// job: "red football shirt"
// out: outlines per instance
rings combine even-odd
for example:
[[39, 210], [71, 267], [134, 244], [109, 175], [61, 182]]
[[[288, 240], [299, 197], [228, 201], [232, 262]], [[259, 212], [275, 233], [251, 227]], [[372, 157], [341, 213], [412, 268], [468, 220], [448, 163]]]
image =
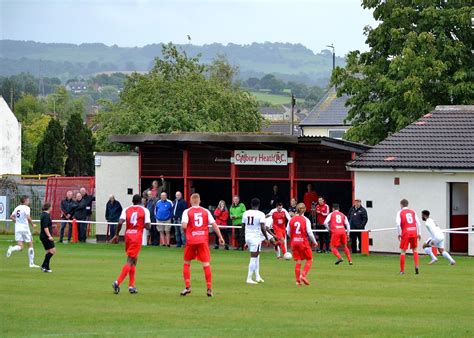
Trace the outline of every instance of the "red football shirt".
[[273, 228], [281, 231], [285, 231], [286, 227], [286, 214], [283, 210], [279, 212], [278, 211], [274, 211], [272, 215], [273, 224]]
[[409, 209], [402, 209], [400, 212], [400, 223], [401, 233], [402, 237], [417, 237], [418, 234], [416, 220], [416, 214], [413, 210]]
[[297, 215], [292, 218], [289, 223], [291, 246], [302, 245], [309, 245], [308, 239], [307, 228], [307, 218], [303, 216]]
[[320, 213], [317, 213], [317, 222], [319, 225], [323, 225], [326, 218], [329, 213], [330, 210], [328, 205], [325, 203], [321, 205], [318, 203], [316, 206], [316, 211], [320, 211]]
[[347, 223], [346, 217], [342, 212], [338, 211], [334, 211], [331, 213], [329, 225], [331, 233], [334, 234], [342, 234], [346, 233], [346, 229], [345, 227], [346, 221]]
[[195, 244], [208, 243], [209, 231], [209, 225], [215, 223], [215, 221], [210, 211], [204, 208], [200, 207], [192, 207], [183, 211], [182, 222], [183, 223], [187, 224], [186, 233], [186, 244], [190, 245]]
[[142, 234], [146, 223], [151, 223], [149, 210], [139, 205], [133, 205], [124, 209], [121, 214], [120, 219], [124, 219], [126, 222], [126, 226], [125, 235], [135, 236], [141, 239]]

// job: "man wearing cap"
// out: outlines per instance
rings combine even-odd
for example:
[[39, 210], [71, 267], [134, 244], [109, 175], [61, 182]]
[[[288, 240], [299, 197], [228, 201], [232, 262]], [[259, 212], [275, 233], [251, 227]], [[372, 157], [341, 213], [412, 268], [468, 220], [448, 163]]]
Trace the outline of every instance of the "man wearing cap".
[[368, 218], [366, 209], [362, 206], [360, 198], [356, 198], [355, 203], [350, 209], [348, 214], [348, 218], [350, 225], [351, 230], [350, 235], [352, 253], [361, 252], [361, 232], [352, 230], [363, 230], [367, 224]]

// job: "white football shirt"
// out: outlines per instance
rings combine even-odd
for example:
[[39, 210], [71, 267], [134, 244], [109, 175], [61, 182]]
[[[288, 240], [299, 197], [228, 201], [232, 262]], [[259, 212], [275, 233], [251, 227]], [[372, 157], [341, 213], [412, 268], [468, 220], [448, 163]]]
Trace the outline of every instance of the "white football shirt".
[[436, 223], [432, 218], [428, 218], [425, 222], [425, 224], [429, 233], [430, 233], [431, 238], [435, 240], [442, 240], [444, 239], [444, 235], [440, 228], [438, 227]]
[[13, 215], [14, 215], [16, 219], [15, 226], [15, 232], [24, 231], [30, 231], [29, 227], [28, 218], [29, 214], [30, 216], [30, 207], [25, 205], [18, 205], [14, 210], [12, 214]]
[[245, 235], [246, 239], [249, 238], [264, 238], [261, 229], [261, 223], [265, 224], [266, 220], [265, 214], [258, 210], [246, 210], [243, 215], [242, 222], [245, 226]]

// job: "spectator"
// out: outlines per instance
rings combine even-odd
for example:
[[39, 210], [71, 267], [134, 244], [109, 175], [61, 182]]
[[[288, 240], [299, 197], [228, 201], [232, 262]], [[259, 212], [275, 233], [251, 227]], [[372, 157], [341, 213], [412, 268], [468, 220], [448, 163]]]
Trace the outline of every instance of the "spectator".
[[95, 196], [93, 195], [89, 195], [88, 196], [87, 191], [83, 186], [80, 190], [81, 196], [82, 194], [82, 199], [87, 202], [86, 209], [86, 219], [87, 221], [91, 221], [92, 219], [92, 203], [95, 202]]
[[[76, 195], [76, 199], [73, 210], [73, 219], [74, 219], [78, 221], [86, 221], [87, 219], [87, 209], [88, 201], [84, 199], [83, 199], [82, 195], [79, 191]], [[78, 238], [80, 242], [86, 242], [87, 232], [87, 223], [78, 222]]]
[[[313, 186], [311, 183], [307, 184], [307, 192], [305, 192], [303, 199], [304, 203], [306, 207], [306, 217], [313, 221], [311, 222], [314, 223], [318, 221], [314, 217], [316, 205], [318, 202], [318, 195], [314, 190]], [[316, 217], [317, 219], [317, 214]]]
[[270, 202], [270, 210], [276, 208], [278, 202], [283, 202], [280, 196], [279, 189], [278, 185], [273, 185], [273, 189], [272, 196]]
[[[318, 197], [318, 203], [315, 208], [316, 218], [316, 230], [326, 230], [324, 223], [327, 216], [330, 212], [330, 208], [326, 203], [323, 197]], [[329, 232], [318, 232], [317, 234], [319, 241], [319, 252], [324, 252], [328, 253], [330, 249], [329, 248]]]
[[160, 178], [162, 183], [160, 187], [158, 180], [154, 180], [152, 183], [151, 187], [144, 192], [144, 197], [147, 197], [148, 199], [148, 193], [150, 190], [152, 194], [152, 198], [156, 200], [161, 194], [163, 192], [167, 192], [167, 183], [165, 180], [163, 175], [161, 175]]
[[368, 221], [368, 217], [366, 209], [361, 205], [361, 199], [357, 198], [354, 205], [349, 211], [348, 215], [348, 219], [350, 226], [351, 230], [350, 234], [352, 254], [353, 253], [361, 252], [361, 232], [352, 230], [361, 230], [365, 229], [365, 227]]
[[[187, 203], [182, 197], [182, 193], [178, 190], [175, 195], [175, 199], [173, 203], [173, 223], [177, 224], [181, 224], [182, 216], [183, 212], [187, 209]], [[185, 232], [181, 226], [175, 226], [175, 233], [176, 247], [184, 246], [186, 241]]]
[[[225, 201], [221, 200], [219, 203], [218, 207], [215, 209], [214, 214], [216, 222], [218, 226], [227, 226], [228, 224], [229, 216], [229, 212], [226, 205]], [[220, 228], [220, 231], [224, 239], [225, 243], [225, 249], [229, 251], [229, 238], [228, 233], [229, 229], [227, 228]], [[216, 237], [216, 241], [214, 249], [219, 249], [219, 239], [217, 235]]]
[[243, 225], [242, 220], [243, 215], [246, 210], [246, 208], [244, 204], [240, 202], [239, 196], [234, 196], [232, 205], [230, 209], [230, 215], [232, 222], [232, 226], [240, 226], [243, 228], [235, 228], [235, 237], [237, 241], [238, 245], [235, 250], [243, 250], [245, 243], [245, 230]]
[[[149, 210], [150, 214], [151, 223], [156, 223], [155, 213], [156, 199], [152, 197], [152, 191], [148, 189], [147, 194], [146, 208]], [[150, 238], [148, 243], [154, 246], [158, 246], [159, 242], [159, 234], [156, 225], [152, 224], [150, 228]]]
[[109, 200], [106, 205], [106, 210], [105, 217], [107, 221], [108, 223], [109, 221], [108, 227], [108, 231], [109, 237], [106, 239], [113, 238], [115, 235], [116, 223], [118, 222], [122, 211], [122, 207], [120, 203], [120, 202], [115, 199], [114, 195], [110, 195]]
[[173, 215], [173, 205], [171, 201], [167, 199], [167, 192], [162, 192], [160, 196], [161, 197], [159, 201], [157, 201], [155, 208], [155, 216], [157, 223], [162, 223], [157, 226], [160, 236], [160, 245], [170, 247], [170, 237], [171, 223], [171, 219]]
[[66, 199], [62, 200], [60, 205], [61, 211], [61, 218], [63, 221], [61, 222], [60, 233], [60, 237], [59, 242], [61, 243], [63, 242], [64, 232], [67, 224], [68, 226], [68, 242], [70, 243], [71, 242], [72, 230], [72, 223], [68, 221], [72, 220], [72, 218], [73, 208], [75, 203], [73, 199], [73, 192], [69, 190], [66, 194]]
[[294, 198], [293, 197], [290, 201], [290, 207], [288, 208], [288, 212], [291, 217], [295, 216], [297, 213], [297, 200]]

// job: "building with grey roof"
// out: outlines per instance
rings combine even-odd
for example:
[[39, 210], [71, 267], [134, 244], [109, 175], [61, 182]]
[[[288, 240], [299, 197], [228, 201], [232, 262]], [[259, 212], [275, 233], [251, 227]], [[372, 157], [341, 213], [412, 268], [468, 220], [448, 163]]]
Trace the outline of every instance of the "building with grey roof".
[[348, 112], [350, 108], [345, 105], [349, 96], [345, 95], [338, 97], [335, 87], [331, 87], [318, 103], [300, 123], [301, 130], [304, 136], [326, 136], [340, 139], [350, 127], [349, 123], [345, 122]]
[[[362, 199], [367, 209], [369, 216], [368, 229], [394, 228], [395, 216], [400, 207], [399, 203], [402, 198], [408, 199], [410, 208], [414, 209], [421, 219], [420, 212], [425, 209], [431, 211], [431, 216], [446, 233], [445, 246], [450, 251], [474, 256], [474, 238], [473, 234], [474, 222], [474, 106], [439, 106], [413, 123], [388, 137], [383, 141], [363, 153], [346, 165], [354, 173], [355, 195]], [[399, 252], [397, 233], [392, 230], [371, 233], [372, 251]], [[429, 235], [422, 225], [422, 240], [426, 240]]]

